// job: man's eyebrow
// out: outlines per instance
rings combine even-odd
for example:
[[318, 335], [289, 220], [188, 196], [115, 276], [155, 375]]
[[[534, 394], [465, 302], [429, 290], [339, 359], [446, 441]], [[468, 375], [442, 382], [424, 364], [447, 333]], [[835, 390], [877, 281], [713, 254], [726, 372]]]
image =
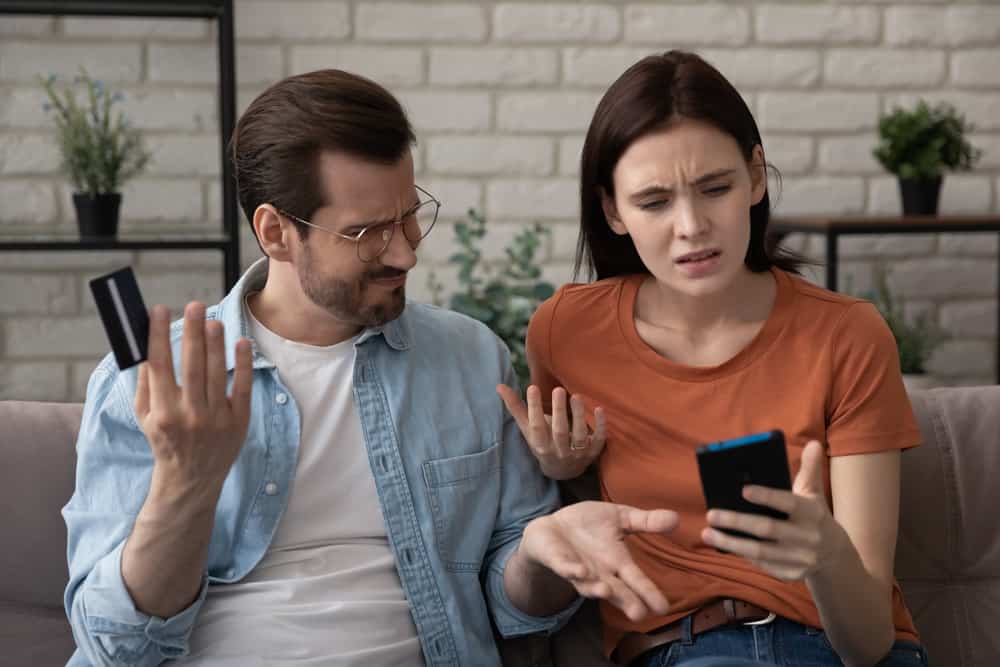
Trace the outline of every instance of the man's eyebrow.
[[[354, 223], [347, 227], [343, 233], [347, 233], [353, 230], [359, 232], [364, 229], [370, 227], [389, 223], [397, 221], [399, 218], [385, 218], [362, 222]], [[408, 213], [413, 211], [422, 202], [418, 199], [413, 205], [404, 212], [404, 216]]]
[[[658, 184], [654, 184], [643, 189], [631, 195], [629, 199], [636, 200], [655, 194], [672, 194], [673, 188], [668, 188]], [[695, 186], [702, 185], [708, 182], [731, 175], [735, 172], [735, 169], [720, 169], [701, 176], [691, 184]]]

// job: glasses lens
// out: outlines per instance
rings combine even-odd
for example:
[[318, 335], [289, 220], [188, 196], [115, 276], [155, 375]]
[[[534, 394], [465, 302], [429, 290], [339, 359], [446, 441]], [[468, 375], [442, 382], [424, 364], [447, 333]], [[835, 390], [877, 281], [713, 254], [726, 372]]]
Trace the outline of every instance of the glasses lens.
[[409, 216], [403, 222], [403, 231], [408, 241], [415, 246], [430, 232], [436, 221], [438, 210], [438, 203], [432, 199], [423, 203]]
[[387, 223], [366, 229], [362, 235], [358, 243], [358, 250], [359, 258], [364, 262], [369, 262], [380, 256], [388, 246], [392, 238], [395, 227], [395, 223]]

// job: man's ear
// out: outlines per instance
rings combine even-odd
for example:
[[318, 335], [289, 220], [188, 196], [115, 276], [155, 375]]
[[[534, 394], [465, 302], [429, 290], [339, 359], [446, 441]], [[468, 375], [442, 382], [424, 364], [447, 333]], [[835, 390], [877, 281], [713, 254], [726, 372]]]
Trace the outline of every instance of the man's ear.
[[599, 187], [602, 208], [606, 219], [612, 231], [619, 235], [627, 235], [628, 231], [620, 219], [614, 199], [605, 191], [603, 187]]
[[765, 158], [762, 146], [758, 143], [753, 149], [749, 166], [752, 187], [751, 192], [751, 205], [756, 205], [762, 200], [767, 190], [767, 174]]
[[266, 203], [258, 206], [254, 213], [252, 224], [258, 240], [264, 253], [270, 258], [279, 261], [289, 261], [291, 257], [290, 236], [294, 233], [293, 226], [278, 211], [273, 205]]

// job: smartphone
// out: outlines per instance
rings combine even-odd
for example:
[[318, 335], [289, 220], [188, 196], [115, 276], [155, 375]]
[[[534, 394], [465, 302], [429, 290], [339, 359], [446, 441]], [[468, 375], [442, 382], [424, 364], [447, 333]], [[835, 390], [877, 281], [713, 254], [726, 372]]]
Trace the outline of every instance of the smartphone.
[[[752, 503], [742, 497], [742, 488], [747, 485], [755, 485], [787, 490], [791, 490], [791, 480], [783, 432], [778, 429], [734, 439], [707, 444], [695, 450], [705, 501], [708, 508], [718, 508], [744, 513], [758, 514], [780, 519], [787, 519], [788, 515], [772, 508]], [[736, 529], [719, 528], [724, 532], [737, 536], [753, 539], [761, 539]]]

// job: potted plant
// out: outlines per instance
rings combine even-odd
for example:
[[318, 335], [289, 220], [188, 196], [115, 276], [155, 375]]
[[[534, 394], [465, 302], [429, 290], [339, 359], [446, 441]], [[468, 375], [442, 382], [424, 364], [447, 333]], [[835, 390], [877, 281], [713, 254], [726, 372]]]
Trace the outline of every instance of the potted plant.
[[964, 136], [974, 128], [949, 104], [943, 102], [931, 108], [924, 100], [920, 100], [912, 111], [897, 107], [890, 113], [880, 117], [878, 126], [879, 142], [872, 154], [889, 171], [898, 177], [904, 215], [936, 215], [944, 170], [969, 170], [981, 156], [981, 151], [974, 148]]
[[[511, 352], [512, 363], [523, 393], [528, 385], [530, 376], [525, 350], [525, 341], [529, 320], [540, 303], [554, 294], [554, 286], [540, 279], [541, 270], [534, 261], [534, 256], [548, 230], [536, 223], [516, 236], [505, 250], [505, 259], [493, 266], [484, 263], [477, 243], [486, 235], [486, 220], [473, 209], [468, 210], [469, 221], [455, 224], [455, 238], [461, 249], [450, 257], [450, 262], [459, 266], [458, 280], [461, 288], [450, 297], [449, 307], [483, 322], [503, 340]], [[436, 305], [443, 305], [440, 297], [443, 287], [432, 272], [427, 280]]]
[[78, 103], [75, 91], [71, 86], [57, 92], [55, 75], [39, 79], [48, 97], [44, 110], [51, 112], [57, 131], [57, 141], [61, 159], [61, 169], [74, 186], [73, 200], [81, 237], [98, 237], [116, 236], [120, 209], [122, 184], [143, 171], [151, 156], [144, 148], [141, 133], [129, 124], [121, 112], [114, 113], [113, 108], [122, 98], [121, 94], [108, 92], [101, 82], [93, 80], [84, 70], [75, 82], [84, 85], [86, 92], [85, 105]]
[[925, 312], [910, 320], [906, 316], [903, 308], [889, 287], [888, 272], [883, 265], [876, 265], [873, 292], [866, 295], [878, 309], [886, 321], [896, 341], [904, 384], [908, 391], [935, 386], [937, 382], [927, 371], [926, 364], [934, 350], [947, 338], [946, 333], [930, 320]]

